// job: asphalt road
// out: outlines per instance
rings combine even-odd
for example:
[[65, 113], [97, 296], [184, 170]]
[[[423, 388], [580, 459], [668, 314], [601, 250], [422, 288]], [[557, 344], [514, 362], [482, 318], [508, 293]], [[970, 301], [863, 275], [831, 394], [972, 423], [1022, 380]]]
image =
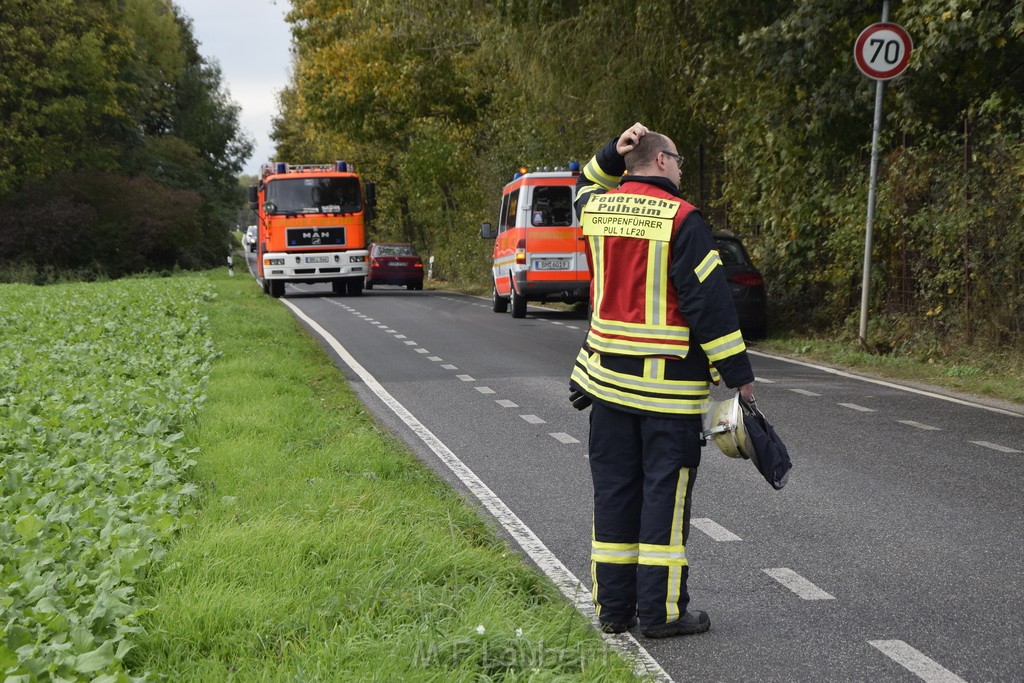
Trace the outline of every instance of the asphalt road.
[[[1024, 458], [1024, 406], [991, 407], [771, 357], [752, 349], [759, 405], [786, 441], [795, 465], [785, 489], [774, 492], [747, 461], [729, 460], [712, 445], [705, 449], [694, 494], [694, 525], [689, 542], [691, 607], [708, 610], [713, 627], [707, 635], [659, 640], [620, 638], [621, 647], [651, 656], [672, 680], [755, 681], [1024, 681], [1024, 506], [1021, 501]], [[287, 301], [341, 345], [328, 348], [371, 412], [456, 488], [475, 496], [488, 491], [534, 534], [542, 547], [589, 588], [590, 482], [586, 456], [587, 414], [575, 411], [567, 401], [567, 378], [588, 322], [574, 314], [531, 307], [525, 319], [492, 313], [489, 300], [452, 293], [380, 287], [359, 297], [333, 297], [326, 286], [288, 287]], [[487, 487], [468, 485], [440, 460], [427, 432]], [[383, 402], [377, 384], [414, 417], [417, 426]], [[363, 368], [358, 373], [339, 354], [339, 347]], [[530, 547], [526, 551], [546, 570], [549, 564]]]

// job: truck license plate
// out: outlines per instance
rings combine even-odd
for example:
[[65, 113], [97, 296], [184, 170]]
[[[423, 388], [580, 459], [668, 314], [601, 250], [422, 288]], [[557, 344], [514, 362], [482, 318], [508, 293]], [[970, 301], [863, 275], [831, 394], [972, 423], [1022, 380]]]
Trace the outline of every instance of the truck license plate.
[[536, 270], [568, 270], [570, 267], [570, 261], [567, 259], [539, 259], [534, 262]]
[[310, 256], [305, 258], [305, 263], [309, 264], [314, 263], [329, 263], [329, 256]]

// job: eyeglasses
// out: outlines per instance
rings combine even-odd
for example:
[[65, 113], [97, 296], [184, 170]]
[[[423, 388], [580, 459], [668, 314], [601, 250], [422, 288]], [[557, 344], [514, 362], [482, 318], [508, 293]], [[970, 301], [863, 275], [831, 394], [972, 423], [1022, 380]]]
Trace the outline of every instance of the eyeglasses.
[[682, 155], [666, 150], [662, 150], [662, 153], [676, 160], [677, 165], [681, 167], [681, 163], [683, 159]]

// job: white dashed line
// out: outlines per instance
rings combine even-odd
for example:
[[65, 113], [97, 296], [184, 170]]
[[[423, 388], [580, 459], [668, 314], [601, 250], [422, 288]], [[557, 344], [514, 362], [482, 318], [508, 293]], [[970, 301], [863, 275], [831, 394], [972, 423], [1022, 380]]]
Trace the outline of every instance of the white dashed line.
[[426, 354], [430, 352], [426, 349], [424, 348], [418, 348], [414, 349], [415, 352], [421, 354]]
[[741, 541], [740, 537], [708, 518], [692, 518], [690, 524], [716, 541], [722, 542]]
[[986, 448], [1005, 453], [1022, 453], [1023, 451], [997, 444], [985, 441], [971, 441], [969, 442]]
[[443, 360], [442, 358], [435, 356], [431, 356], [426, 359], [433, 362], [439, 362]]
[[472, 382], [476, 380], [471, 376], [467, 374], [459, 374], [461, 375], [456, 375], [457, 378], [464, 382]]
[[799, 394], [806, 396], [813, 397], [818, 397], [822, 395], [808, 390], [802, 389], [795, 389], [791, 388], [790, 391]]
[[396, 339], [407, 339], [407, 336], [402, 334], [396, 334], [394, 335]]
[[390, 329], [385, 329], [385, 332], [394, 334], [394, 333], [398, 332], [396, 330], [392, 329], [388, 328]]
[[495, 402], [500, 406], [507, 408], [517, 408], [520, 406], [513, 401], [506, 399], [497, 399]]
[[527, 422], [531, 424], [544, 424], [547, 422], [540, 417], [531, 414], [521, 415], [520, 414], [520, 418]]
[[966, 683], [966, 681], [903, 641], [899, 640], [875, 640], [868, 643], [890, 658], [928, 683]]
[[776, 381], [772, 380], [758, 376], [755, 380], [755, 383], [757, 383], [774, 384], [775, 382]]
[[875, 410], [873, 409], [850, 403], [839, 403], [838, 405], [854, 410], [862, 412], [875, 412]]
[[566, 325], [567, 329], [579, 330], [580, 329], [578, 326], [572, 325]]
[[835, 598], [789, 568], [769, 568], [762, 570], [768, 575], [793, 592], [804, 600], [834, 600]]
[[450, 364], [445, 364], [441, 366], [443, 369], [450, 370], [458, 370], [457, 366]]
[[565, 433], [550, 433], [550, 437], [551, 436], [563, 444], [567, 444], [580, 443], [579, 440]]
[[418, 342], [410, 340], [408, 340], [404, 342], [405, 345], [414, 346], [418, 344]]
[[548, 321], [552, 324], [561, 326], [565, 324], [564, 323], [557, 321]]
[[482, 394], [486, 394], [488, 395], [497, 393], [492, 389], [485, 386], [478, 386], [474, 388]]
[[941, 428], [909, 420], [897, 420], [899, 423], [919, 429], [929, 431], [941, 431]]

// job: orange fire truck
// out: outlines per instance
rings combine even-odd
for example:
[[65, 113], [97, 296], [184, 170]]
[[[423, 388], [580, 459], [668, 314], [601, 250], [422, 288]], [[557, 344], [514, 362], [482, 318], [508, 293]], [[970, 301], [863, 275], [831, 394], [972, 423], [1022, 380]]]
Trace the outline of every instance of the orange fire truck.
[[364, 278], [368, 271], [368, 257], [365, 220], [375, 204], [374, 183], [363, 183], [351, 164], [339, 161], [332, 165], [292, 165], [280, 162], [262, 165], [258, 185], [249, 186], [249, 202], [258, 217], [256, 269], [258, 278], [265, 292], [275, 297], [283, 296], [286, 283], [331, 283], [333, 293], [357, 296], [362, 293]]
[[481, 238], [495, 240], [493, 251], [493, 311], [502, 313], [511, 309], [512, 318], [525, 317], [528, 301], [562, 301], [570, 303], [589, 301], [590, 277], [581, 229], [573, 207], [576, 180], [579, 173], [579, 165], [574, 162], [566, 168], [543, 168], [531, 173], [523, 167], [503, 189], [498, 224], [482, 223]]

